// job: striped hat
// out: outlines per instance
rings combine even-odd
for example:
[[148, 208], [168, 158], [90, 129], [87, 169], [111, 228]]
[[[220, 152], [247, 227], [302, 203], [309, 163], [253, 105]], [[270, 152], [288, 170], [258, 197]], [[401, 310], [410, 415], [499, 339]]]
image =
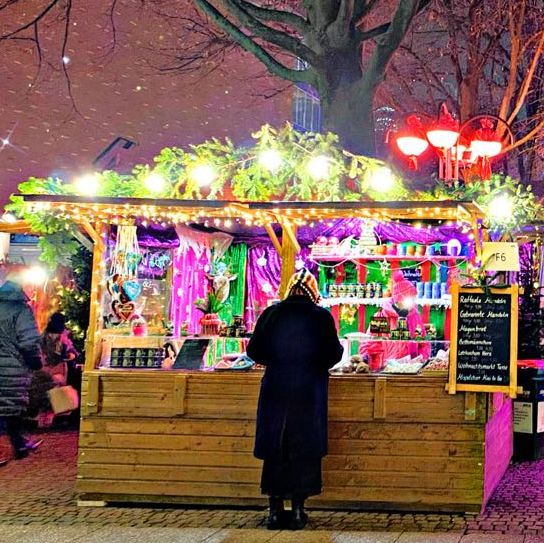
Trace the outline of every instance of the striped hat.
[[302, 268], [291, 276], [286, 291], [286, 296], [292, 295], [292, 291], [299, 289], [305, 292], [308, 297], [316, 304], [320, 301], [320, 295], [317, 281], [313, 274], [309, 272], [306, 268]]

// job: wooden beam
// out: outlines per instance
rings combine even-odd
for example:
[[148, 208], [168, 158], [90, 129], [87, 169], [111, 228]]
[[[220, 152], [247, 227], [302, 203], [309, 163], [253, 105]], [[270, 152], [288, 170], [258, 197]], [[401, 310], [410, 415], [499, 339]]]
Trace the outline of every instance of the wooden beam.
[[90, 222], [84, 219], [80, 219], [78, 222], [83, 229], [89, 236], [95, 245], [97, 247], [103, 250], [103, 246], [104, 244], [102, 239], [100, 235], [93, 226]]
[[102, 298], [102, 283], [104, 279], [105, 244], [103, 242], [100, 233], [95, 230], [89, 223], [89, 234], [95, 242], [93, 254], [92, 267], [92, 277], [90, 297], [89, 325], [87, 333], [85, 353], [85, 371], [91, 371], [95, 369], [99, 358], [102, 324], [101, 320], [102, 316], [101, 306]]
[[[473, 213], [471, 213], [471, 223], [473, 231], [476, 254], [478, 259], [481, 259], [482, 251], [482, 244], [480, 239], [477, 216]], [[485, 232], [484, 235], [485, 237]]]
[[[296, 256], [300, 250], [300, 247], [296, 239], [296, 226], [288, 225], [289, 232], [285, 227], [285, 223], [282, 225], [283, 229], [281, 257], [281, 271], [279, 293], [280, 298], [284, 298], [289, 280], [295, 271], [295, 262]], [[293, 244], [293, 238], [296, 244]]]
[[0, 222], [0, 232], [5, 233], [13, 234], [17, 234], [40, 235], [34, 233], [30, 225], [27, 221], [19, 220], [13, 223]]
[[282, 247], [280, 241], [279, 241], [277, 236], [270, 223], [266, 223], [265, 222], [264, 227], [268, 234], [272, 242], [274, 247], [280, 256], [281, 256], [282, 251]]
[[297, 255], [301, 250], [301, 248], [296, 237], [296, 228], [291, 225], [290, 221], [286, 219], [279, 221], [282, 226], [284, 236], [287, 235], [293, 248]]
[[90, 252], [92, 253], [94, 248], [94, 245], [92, 241], [88, 239], [85, 235], [78, 230], [75, 230], [73, 234], [77, 241], [86, 249]]

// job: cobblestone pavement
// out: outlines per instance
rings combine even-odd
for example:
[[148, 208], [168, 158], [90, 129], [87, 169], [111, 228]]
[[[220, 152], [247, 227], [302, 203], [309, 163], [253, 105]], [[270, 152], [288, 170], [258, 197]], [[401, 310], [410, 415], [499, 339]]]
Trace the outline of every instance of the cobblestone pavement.
[[[76, 471], [77, 433], [72, 431], [43, 433], [44, 443], [38, 452], [26, 459], [12, 462], [0, 469], [0, 543], [10, 543], [9, 534], [24, 530], [27, 535], [38, 529], [41, 536], [49, 530], [62, 530], [53, 541], [74, 541], [74, 529], [83, 543], [89, 541], [133, 541], [139, 543], [148, 540], [132, 537], [112, 538], [97, 538], [101, 529], [113, 534], [117, 530], [135, 528], [163, 529], [186, 528], [196, 539], [175, 539], [175, 541], [203, 541], [207, 543], [245, 541], [283, 543], [287, 532], [270, 532], [263, 529], [264, 510], [170, 507], [137, 507], [131, 506], [98, 508], [77, 506], [74, 486]], [[544, 543], [544, 461], [515, 465], [511, 467], [483, 515], [358, 512], [310, 510], [311, 521], [303, 537], [299, 531], [294, 541], [298, 543], [332, 541], [336, 543], [367, 542], [399, 543], [441, 541], [445, 543], [479, 543], [483, 541], [513, 543]], [[168, 530], [160, 535], [156, 533], [149, 541], [172, 542]], [[229, 530], [243, 534], [242, 539], [232, 539]], [[373, 532], [366, 540], [359, 532]], [[7, 447], [0, 445], [0, 458]], [[42, 543], [46, 539], [31, 539], [27, 540]], [[14, 541], [28, 541], [17, 536]], [[443, 534], [432, 536], [430, 532]]]

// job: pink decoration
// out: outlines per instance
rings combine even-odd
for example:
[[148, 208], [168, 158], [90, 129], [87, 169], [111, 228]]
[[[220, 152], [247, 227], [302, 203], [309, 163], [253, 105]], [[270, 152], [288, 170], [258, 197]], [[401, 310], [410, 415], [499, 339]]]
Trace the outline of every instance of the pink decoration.
[[201, 312], [194, 307], [194, 301], [198, 298], [205, 298], [207, 291], [208, 282], [205, 269], [210, 259], [210, 251], [204, 248], [198, 252], [192, 247], [186, 247], [176, 250], [173, 265], [173, 283], [171, 309], [171, 319], [174, 324], [174, 335], [178, 334], [182, 323], [187, 323], [187, 330], [188, 334], [198, 333], [200, 326]]
[[[277, 252], [270, 249], [268, 244], [248, 247], [247, 262], [247, 269], [246, 304], [245, 319], [248, 330], [252, 330], [257, 319], [261, 312], [269, 305], [269, 301], [277, 298], [278, 294], [279, 283], [281, 267], [279, 258]], [[256, 261], [265, 255], [268, 260], [267, 266], [259, 266]]]

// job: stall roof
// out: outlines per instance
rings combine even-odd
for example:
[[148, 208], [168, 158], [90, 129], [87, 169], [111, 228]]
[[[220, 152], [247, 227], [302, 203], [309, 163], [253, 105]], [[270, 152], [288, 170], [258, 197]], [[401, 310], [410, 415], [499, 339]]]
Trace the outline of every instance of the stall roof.
[[212, 200], [193, 200], [93, 197], [86, 197], [63, 195], [19, 195], [37, 210], [49, 210], [67, 218], [92, 222], [121, 223], [125, 220], [139, 219], [160, 223], [202, 222], [207, 219], [243, 219], [249, 224], [262, 225], [287, 219], [296, 224], [302, 224], [309, 220], [323, 220], [337, 218], [371, 218], [379, 220], [454, 220], [458, 219], [473, 220], [483, 216], [483, 210], [474, 202], [446, 200], [437, 201], [349, 202], [311, 202], [307, 201], [255, 202]]

